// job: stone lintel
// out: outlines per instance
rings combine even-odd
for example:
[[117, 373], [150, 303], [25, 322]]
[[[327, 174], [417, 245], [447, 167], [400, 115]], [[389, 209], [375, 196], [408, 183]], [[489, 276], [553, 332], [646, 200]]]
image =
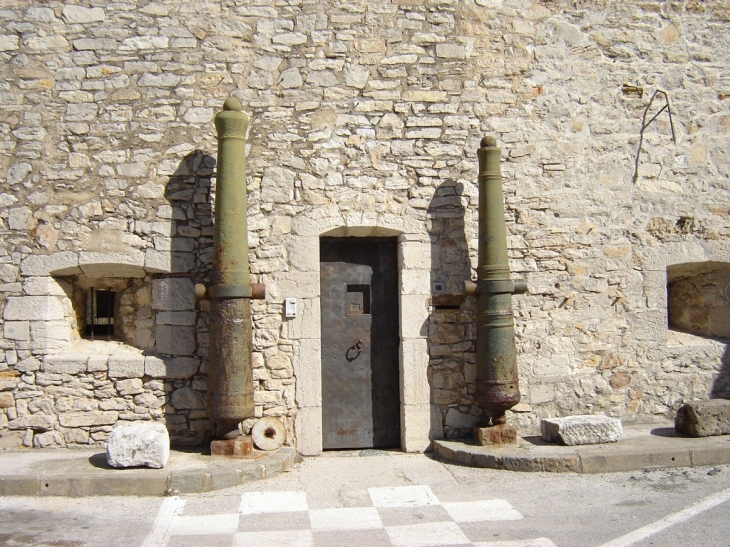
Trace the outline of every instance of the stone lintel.
[[677, 432], [694, 437], [703, 437], [730, 434], [730, 399], [713, 399], [705, 401], [697, 401], [684, 404], [678, 409], [675, 420], [675, 428]]
[[543, 440], [568, 445], [601, 444], [615, 442], [621, 438], [622, 432], [621, 420], [603, 415], [578, 415], [559, 418], [549, 418], [541, 420], [541, 429]]

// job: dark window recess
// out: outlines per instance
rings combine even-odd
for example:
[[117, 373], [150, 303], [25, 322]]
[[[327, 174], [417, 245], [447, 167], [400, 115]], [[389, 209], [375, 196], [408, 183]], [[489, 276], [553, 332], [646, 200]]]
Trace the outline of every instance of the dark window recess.
[[371, 302], [370, 297], [370, 285], [351, 285], [347, 284], [346, 305], [346, 315], [369, 315]]
[[86, 296], [86, 322], [85, 333], [86, 337], [92, 340], [96, 337], [105, 337], [110, 340], [114, 334], [114, 324], [116, 292], [108, 290], [101, 290], [91, 289]]

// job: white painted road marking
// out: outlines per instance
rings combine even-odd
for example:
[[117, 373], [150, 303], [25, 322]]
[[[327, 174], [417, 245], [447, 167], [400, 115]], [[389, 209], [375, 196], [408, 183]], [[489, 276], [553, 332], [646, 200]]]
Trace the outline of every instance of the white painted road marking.
[[239, 509], [239, 513], [248, 515], [266, 513], [291, 512], [308, 511], [308, 506], [305, 492], [293, 491], [274, 491], [270, 492], [250, 492], [242, 494]]
[[380, 529], [384, 527], [376, 507], [356, 507], [354, 508], [339, 508], [310, 510], [309, 513], [312, 531], [358, 530], [367, 529]]
[[444, 502], [442, 505], [456, 523], [464, 522], [496, 521], [511, 520], [519, 520], [524, 517], [506, 500], [480, 500], [469, 502]]
[[416, 485], [414, 486], [368, 488], [368, 490], [373, 506], [385, 508], [388, 507], [409, 507], [427, 505], [436, 505], [441, 504], [428, 485]]
[[688, 520], [699, 514], [725, 502], [730, 500], [730, 489], [728, 489], [707, 497], [699, 502], [680, 511], [671, 514], [658, 521], [652, 523], [602, 545], [601, 547], [627, 547], [658, 533], [674, 525]]
[[142, 547], [164, 547], [167, 543], [170, 527], [175, 516], [182, 514], [186, 502], [178, 497], [172, 497], [164, 499], [161, 505], [153, 527], [152, 531], [145, 541]]

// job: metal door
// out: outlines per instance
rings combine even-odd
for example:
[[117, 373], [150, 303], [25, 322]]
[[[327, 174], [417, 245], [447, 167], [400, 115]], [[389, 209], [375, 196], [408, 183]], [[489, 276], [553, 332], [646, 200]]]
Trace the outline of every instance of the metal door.
[[324, 449], [399, 447], [400, 441], [399, 360], [397, 262], [396, 238], [351, 238], [321, 238], [320, 256], [321, 264], [323, 442]]

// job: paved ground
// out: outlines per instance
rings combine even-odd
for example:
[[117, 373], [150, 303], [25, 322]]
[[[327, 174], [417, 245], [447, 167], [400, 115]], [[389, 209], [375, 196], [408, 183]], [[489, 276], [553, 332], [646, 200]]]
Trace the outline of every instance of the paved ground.
[[440, 462], [423, 455], [411, 455], [398, 452], [364, 451], [331, 453], [302, 461], [278, 476], [212, 492], [164, 497], [0, 497], [0, 547], [16, 547], [28, 545], [63, 547], [117, 546], [122, 547], [241, 547], [246, 546], [377, 547], [381, 546], [414, 547], [465, 545], [504, 547], [536, 546], [625, 547], [630, 545], [726, 547], [730, 532], [730, 466], [644, 470], [630, 473], [585, 474], [567, 473], [524, 473], [467, 467]]
[[[534, 471], [540, 468], [567, 469], [561, 461], [576, 462], [574, 448], [547, 446], [528, 440], [500, 454], [501, 461], [523, 465], [535, 472], [519, 472], [461, 465], [425, 455], [375, 450], [330, 452], [298, 462], [290, 448], [249, 461], [214, 457], [175, 451], [166, 469], [109, 469], [102, 450], [0, 451], [0, 547], [38, 546], [85, 547], [108, 545], [123, 547], [224, 547], [262, 546], [415, 547], [465, 545], [504, 547], [536, 546], [625, 547], [630, 545], [726, 547], [730, 533], [730, 468], [730, 438], [676, 439], [657, 429], [631, 432], [615, 446], [587, 448], [594, 455], [578, 453], [579, 471], [563, 473]], [[484, 452], [462, 445], [466, 460], [492, 461]], [[598, 464], [611, 468], [632, 468], [629, 472], [595, 473]], [[585, 463], [591, 462], [593, 474], [586, 473]]]

